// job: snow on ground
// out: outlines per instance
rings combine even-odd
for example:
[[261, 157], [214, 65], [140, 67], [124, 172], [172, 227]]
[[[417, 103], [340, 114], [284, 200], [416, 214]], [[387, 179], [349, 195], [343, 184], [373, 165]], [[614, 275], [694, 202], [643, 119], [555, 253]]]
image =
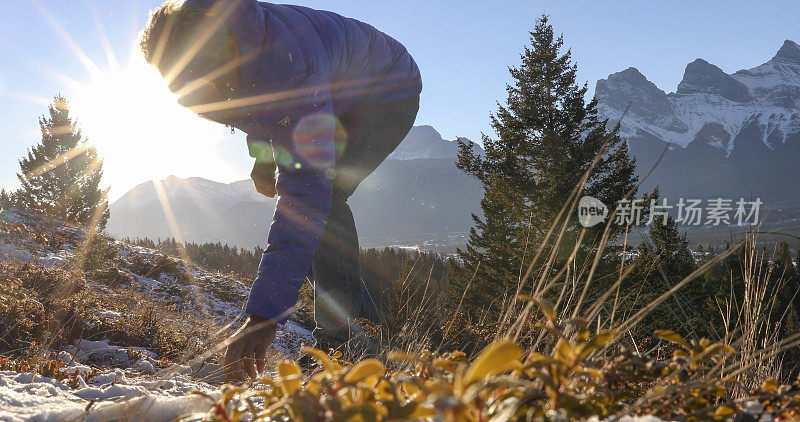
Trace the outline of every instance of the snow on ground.
[[[113, 345], [106, 341], [76, 340], [75, 344], [55, 356], [67, 363], [66, 371], [79, 374], [77, 388], [71, 388], [62, 382], [35, 374], [0, 371], [0, 421], [30, 420], [35, 421], [56, 421], [80, 419], [90, 421], [114, 420], [124, 416], [134, 416], [136, 420], [168, 421], [187, 413], [208, 411], [212, 402], [208, 397], [189, 395], [195, 390], [215, 398], [218, 398], [218, 384], [223, 380], [218, 365], [210, 364], [175, 365], [157, 372], [156, 355], [148, 350]], [[94, 364], [124, 365], [124, 368], [108, 368], [96, 373], [86, 362]]]
[[69, 261], [74, 255], [71, 250], [62, 249], [39, 257], [38, 256], [37, 261], [42, 265], [49, 268], [60, 267], [66, 266]]
[[118, 370], [111, 382], [74, 389], [58, 381], [30, 373], [0, 371], [0, 421], [62, 421], [66, 420], [109, 421], [122, 419], [131, 420], [168, 421], [185, 414], [207, 412], [213, 403], [208, 397], [186, 394], [194, 390], [202, 391], [215, 399], [220, 396], [213, 388], [184, 376], [177, 376], [169, 380], [151, 380]]

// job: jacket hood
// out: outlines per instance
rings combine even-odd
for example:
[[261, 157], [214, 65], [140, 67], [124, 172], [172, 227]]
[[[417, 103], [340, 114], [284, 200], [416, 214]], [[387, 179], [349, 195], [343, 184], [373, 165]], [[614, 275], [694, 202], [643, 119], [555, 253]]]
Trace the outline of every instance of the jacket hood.
[[253, 79], [257, 76], [264, 56], [258, 53], [263, 51], [266, 40], [266, 10], [259, 6], [257, 1], [253, 0], [186, 0], [187, 5], [207, 8], [212, 16], [220, 16], [224, 23], [232, 33], [239, 47], [240, 53], [244, 55], [249, 54], [257, 54], [243, 63], [240, 68], [243, 91], [247, 93], [252, 90], [250, 88], [259, 82]]

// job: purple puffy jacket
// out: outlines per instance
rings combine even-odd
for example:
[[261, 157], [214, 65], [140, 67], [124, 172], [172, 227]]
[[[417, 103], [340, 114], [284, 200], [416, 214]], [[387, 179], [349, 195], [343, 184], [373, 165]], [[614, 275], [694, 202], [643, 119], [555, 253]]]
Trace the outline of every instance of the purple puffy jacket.
[[[326, 223], [332, 196], [332, 176], [336, 159], [334, 144], [335, 118], [358, 106], [407, 100], [420, 94], [422, 85], [419, 69], [403, 45], [368, 24], [330, 12], [291, 5], [280, 5], [250, 0], [231, 0], [222, 3], [227, 25], [234, 35], [243, 56], [253, 56], [241, 68], [243, 91], [251, 106], [247, 117], [233, 123], [252, 139], [270, 140], [279, 170], [276, 186], [279, 197], [268, 240], [246, 309], [247, 313], [284, 322], [295, 304]], [[214, 0], [186, 0], [193, 3], [210, 5]]]

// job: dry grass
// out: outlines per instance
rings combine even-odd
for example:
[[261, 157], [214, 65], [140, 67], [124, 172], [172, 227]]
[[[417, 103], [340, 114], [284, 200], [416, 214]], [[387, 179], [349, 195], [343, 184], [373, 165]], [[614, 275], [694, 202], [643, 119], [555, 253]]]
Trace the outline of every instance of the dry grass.
[[[318, 352], [311, 351], [325, 370], [306, 378], [288, 362], [276, 377], [262, 379], [259, 384], [226, 390], [214, 412], [235, 421], [249, 412], [254, 419], [285, 417], [301, 420], [318, 420], [357, 414], [368, 415], [370, 420], [416, 417], [443, 420], [504, 420], [508, 418], [554, 420], [650, 414], [673, 420], [724, 420], [757, 409], [776, 417], [800, 418], [800, 385], [783, 385], [777, 380], [780, 354], [800, 343], [800, 333], [778, 341], [774, 311], [772, 275], [756, 252], [757, 237], [755, 233], [714, 257], [681, 280], [674, 280], [663, 294], [635, 309], [619, 309], [620, 284], [633, 272], [635, 263], [623, 264], [609, 287], [596, 297], [589, 296], [605, 251], [613, 234], [613, 214], [586, 255], [586, 229], [580, 229], [575, 244], [564, 247], [563, 241], [576, 225], [570, 220], [587, 179], [586, 175], [571, 194], [522, 273], [515, 292], [509, 295], [500, 318], [490, 326], [494, 343], [470, 360], [465, 354], [427, 351], [433, 329], [447, 333], [442, 346], [466, 328], [450, 329], [461, 321], [448, 314], [450, 324], [436, 325], [426, 315], [437, 310], [433, 301], [413, 300], [415, 291], [406, 292], [399, 311], [409, 324], [391, 333], [398, 337], [394, 344], [403, 352], [385, 354], [393, 371], [372, 359], [351, 365], [345, 362], [334, 363]], [[688, 340], [667, 329], [654, 334], [670, 345], [648, 353], [632, 351], [634, 331], [647, 316], [670, 299], [682, 304], [675, 294], [744, 247], [744, 301], [738, 304], [732, 297], [721, 306], [727, 329], [721, 338]], [[265, 398], [265, 406], [250, 406], [249, 397]], [[360, 378], [364, 367], [374, 368], [367, 377]]]

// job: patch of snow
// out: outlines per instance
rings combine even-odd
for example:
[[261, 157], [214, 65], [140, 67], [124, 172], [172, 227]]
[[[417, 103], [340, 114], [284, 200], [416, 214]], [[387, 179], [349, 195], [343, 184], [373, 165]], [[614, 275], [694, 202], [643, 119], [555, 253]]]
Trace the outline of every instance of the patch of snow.
[[149, 394], [145, 387], [111, 383], [101, 387], [87, 387], [75, 390], [72, 393], [85, 400], [91, 401], [92, 400], [112, 400], [120, 398], [127, 398], [143, 396]]
[[182, 179], [174, 176], [170, 176], [160, 181], [153, 181], [145, 182], [134, 187], [121, 198], [112, 204], [112, 213], [117, 209], [130, 207], [134, 204], [140, 206], [159, 201], [153, 183], [159, 183], [168, 197], [173, 198], [188, 198], [199, 201], [201, 207], [207, 207], [214, 203], [233, 204], [240, 202], [253, 202], [266, 203], [276, 201], [257, 193], [252, 183], [235, 182], [231, 183], [220, 183], [197, 177]]
[[280, 326], [272, 347], [284, 354], [291, 357], [299, 357], [301, 345], [315, 345], [312, 332], [300, 326], [291, 319], [281, 326]]
[[[217, 400], [220, 394], [209, 386], [178, 376], [168, 384], [157, 384], [141, 379], [125, 379], [120, 382], [94, 387], [87, 387], [71, 390], [67, 385], [55, 380], [30, 373], [0, 372], [0, 421], [58, 421], [69, 420], [100, 421], [129, 420], [169, 421], [183, 415], [194, 413], [206, 413], [213, 403], [209, 398], [198, 395], [185, 395], [194, 390], [202, 391]], [[89, 407], [91, 400], [96, 401]]]
[[120, 257], [127, 258], [134, 255], [141, 256], [147, 258], [155, 258], [163, 255], [162, 253], [156, 250], [136, 245], [129, 244], [118, 240], [114, 240], [113, 244], [120, 249]]
[[149, 360], [145, 359], [140, 359], [133, 365], [133, 369], [143, 374], [150, 375], [155, 373], [155, 368], [153, 364]]
[[112, 366], [120, 366], [118, 365], [130, 366], [132, 356], [140, 356], [151, 359], [156, 359], [156, 354], [146, 349], [139, 347], [129, 347], [114, 345], [110, 344], [108, 340], [95, 341], [79, 339], [74, 342], [74, 344], [66, 347], [65, 351], [73, 356], [77, 361], [84, 362], [90, 362], [96, 364], [102, 364]]
[[[63, 383], [44, 377], [30, 373], [19, 373], [7, 371], [0, 371], [0, 420], [7, 421], [16, 421], [31, 420], [36, 415], [51, 412], [55, 409], [62, 409], [75, 410], [82, 409], [85, 405], [80, 398], [72, 394], [70, 388]], [[40, 418], [38, 420], [55, 420], [57, 419]]]
[[97, 311], [96, 312], [97, 316], [104, 319], [112, 321], [116, 321], [122, 318], [123, 317], [121, 313], [115, 311], [107, 310], [99, 310]]
[[58, 268], [63, 267], [67, 265], [74, 255], [70, 250], [65, 249], [61, 249], [55, 252], [47, 253], [46, 255], [38, 257], [37, 260], [42, 266], [49, 268]]
[[700, 130], [708, 123], [718, 123], [731, 135], [726, 145], [719, 142], [715, 145], [730, 154], [734, 147], [733, 141], [745, 125], [756, 118], [758, 125], [764, 129], [762, 142], [771, 149], [775, 146], [767, 141], [773, 132], [779, 135], [780, 143], [784, 143], [790, 134], [800, 132], [800, 113], [796, 110], [762, 104], [738, 103], [723, 98], [715, 94], [702, 93], [676, 96], [670, 98], [675, 104], [680, 120], [690, 128], [687, 132], [679, 133], [659, 126], [631, 113], [626, 114], [623, 119], [623, 111], [614, 109], [601, 104], [598, 108], [603, 117], [610, 119], [610, 124], [615, 124], [622, 117], [620, 133], [623, 137], [632, 138], [640, 130], [653, 135], [660, 139], [680, 147], [685, 147], [694, 140]]

